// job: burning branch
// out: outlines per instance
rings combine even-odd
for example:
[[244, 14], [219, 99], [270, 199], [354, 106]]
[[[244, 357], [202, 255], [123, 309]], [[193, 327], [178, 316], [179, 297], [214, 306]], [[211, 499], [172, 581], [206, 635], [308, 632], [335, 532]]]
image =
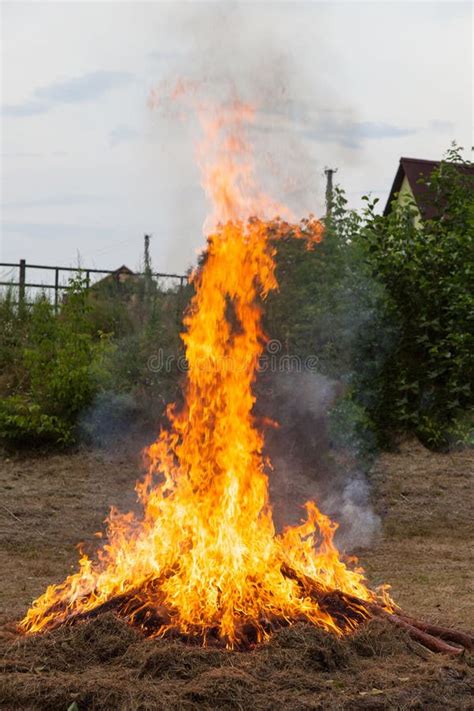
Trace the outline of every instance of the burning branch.
[[[297, 580], [302, 589], [320, 604], [323, 609], [334, 609], [335, 598], [339, 603], [340, 607], [343, 600], [347, 609], [360, 609], [362, 619], [369, 617], [382, 617], [408, 632], [410, 637], [432, 651], [438, 653], [443, 653], [455, 656], [463, 653], [464, 650], [472, 651], [474, 647], [474, 637], [459, 631], [422, 622], [406, 615], [402, 612], [391, 612], [377, 602], [367, 601], [337, 591], [325, 592], [318, 583], [307, 576], [297, 573], [285, 564], [282, 568], [283, 574], [292, 579]], [[446, 641], [452, 642], [460, 646], [447, 645]]]

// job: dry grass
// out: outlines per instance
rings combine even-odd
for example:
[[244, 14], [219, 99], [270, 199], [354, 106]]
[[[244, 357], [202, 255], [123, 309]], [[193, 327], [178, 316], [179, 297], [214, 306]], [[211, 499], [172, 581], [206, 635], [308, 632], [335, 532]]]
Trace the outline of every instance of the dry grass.
[[472, 542], [474, 535], [474, 519], [472, 515], [472, 475], [474, 471], [474, 451], [466, 450], [445, 454], [431, 453], [416, 442], [407, 442], [401, 447], [400, 452], [382, 455], [372, 473], [374, 492], [374, 503], [383, 520], [383, 530], [381, 538], [372, 549], [364, 551], [362, 555], [364, 567], [373, 583], [388, 582], [392, 585], [393, 596], [402, 607], [414, 615], [440, 624], [447, 623], [460, 628], [474, 629], [473, 567], [474, 561]]
[[189, 709], [381, 709], [469, 708], [470, 671], [464, 660], [451, 661], [423, 653], [423, 658], [416, 657], [417, 649], [402, 632], [380, 621], [374, 621], [352, 636], [339, 640], [309, 625], [300, 624], [278, 631], [270, 642], [245, 653], [203, 648], [175, 641], [145, 639], [109, 613], [95, 620], [33, 638], [5, 638], [1, 646], [5, 673], [0, 688], [0, 707], [8, 709], [66, 710], [74, 701], [79, 709], [107, 709], [121, 711]]
[[[407, 639], [404, 633], [377, 620], [341, 642], [305, 624], [280, 630], [267, 645], [242, 653], [195, 647], [176, 641], [146, 640], [109, 614], [89, 622], [34, 638], [22, 638], [4, 631], [0, 639], [0, 708], [7, 710], [66, 711], [74, 702], [78, 711], [97, 709], [114, 711], [212, 709], [290, 709], [471, 709], [472, 677], [468, 660], [437, 657]], [[395, 454], [384, 454], [373, 471], [374, 500], [384, 523], [382, 537], [372, 549], [361, 552], [371, 583], [392, 582], [394, 596], [410, 614], [468, 629], [474, 624], [469, 584], [472, 564], [468, 543], [472, 538], [470, 507], [472, 452], [435, 455], [410, 442]], [[3, 460], [1, 464], [0, 534], [4, 543], [0, 555], [2, 574], [0, 615], [4, 622], [20, 617], [30, 602], [52, 581], [62, 579], [77, 559], [76, 544], [86, 536], [91, 545], [111, 502], [125, 509], [131, 505], [138, 463], [118, 454], [113, 459], [92, 452], [66, 456]]]

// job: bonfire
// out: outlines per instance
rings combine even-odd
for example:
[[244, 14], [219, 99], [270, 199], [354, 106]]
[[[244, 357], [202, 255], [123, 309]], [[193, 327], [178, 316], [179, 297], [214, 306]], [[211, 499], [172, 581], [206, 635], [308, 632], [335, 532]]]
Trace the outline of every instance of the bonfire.
[[207, 247], [200, 267], [192, 275], [194, 294], [184, 320], [183, 340], [189, 367], [184, 388], [184, 406], [167, 408], [169, 425], [146, 450], [147, 475], [135, 486], [143, 512], [139, 515], [112, 510], [107, 520], [105, 542], [94, 559], [83, 554], [77, 571], [60, 584], [52, 585], [34, 603], [19, 626], [23, 633], [30, 635], [90, 619], [109, 611], [150, 637], [172, 637], [241, 650], [266, 641], [279, 628], [303, 621], [338, 637], [349, 634], [372, 617], [382, 617], [405, 629], [422, 644], [433, 650], [457, 655], [473, 643], [464, 633], [425, 624], [405, 616], [390, 598], [387, 587], [371, 590], [357, 561], [340, 555], [334, 540], [337, 526], [311, 501], [306, 504], [306, 518], [298, 525], [276, 532], [267, 488], [272, 464], [263, 456], [264, 438], [252, 411], [256, 400], [252, 389], [265, 338], [261, 323], [263, 299], [277, 287], [274, 257], [276, 240], [283, 238], [303, 239], [310, 250], [324, 237], [324, 225], [312, 217], [296, 223], [287, 210], [257, 189], [252, 154], [243, 129], [253, 117], [253, 108], [237, 102], [218, 112], [200, 111], [205, 136], [197, 151], [203, 186], [214, 207], [206, 223]]

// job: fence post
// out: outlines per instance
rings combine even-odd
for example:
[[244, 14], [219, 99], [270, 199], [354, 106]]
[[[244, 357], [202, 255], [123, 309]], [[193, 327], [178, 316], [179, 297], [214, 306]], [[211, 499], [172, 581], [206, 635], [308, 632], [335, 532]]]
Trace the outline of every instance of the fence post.
[[54, 304], [55, 312], [56, 314], [58, 310], [59, 300], [59, 269], [57, 266], [55, 269], [55, 276], [54, 297]]
[[21, 309], [24, 305], [25, 295], [26, 270], [26, 263], [25, 259], [20, 259], [19, 266], [19, 305]]

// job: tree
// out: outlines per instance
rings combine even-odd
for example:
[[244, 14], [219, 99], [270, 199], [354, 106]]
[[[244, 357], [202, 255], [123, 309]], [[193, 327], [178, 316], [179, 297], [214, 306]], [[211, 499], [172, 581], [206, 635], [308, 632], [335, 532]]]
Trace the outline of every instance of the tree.
[[[385, 290], [385, 317], [392, 325], [396, 337], [374, 384], [378, 396], [370, 408], [372, 417], [383, 435], [398, 429], [413, 430], [426, 445], [437, 448], [447, 447], [457, 434], [457, 424], [472, 407], [472, 389], [474, 341], [473, 261], [474, 247], [474, 176], [467, 169], [472, 165], [462, 159], [461, 149], [453, 146], [439, 166], [425, 181], [438, 217], [416, 226], [413, 217], [417, 209], [414, 203], [398, 206], [386, 217], [375, 214], [375, 203], [368, 200], [365, 212], [365, 224], [360, 236], [363, 242], [371, 272]], [[362, 392], [367, 386], [366, 373], [359, 378], [359, 387]]]

